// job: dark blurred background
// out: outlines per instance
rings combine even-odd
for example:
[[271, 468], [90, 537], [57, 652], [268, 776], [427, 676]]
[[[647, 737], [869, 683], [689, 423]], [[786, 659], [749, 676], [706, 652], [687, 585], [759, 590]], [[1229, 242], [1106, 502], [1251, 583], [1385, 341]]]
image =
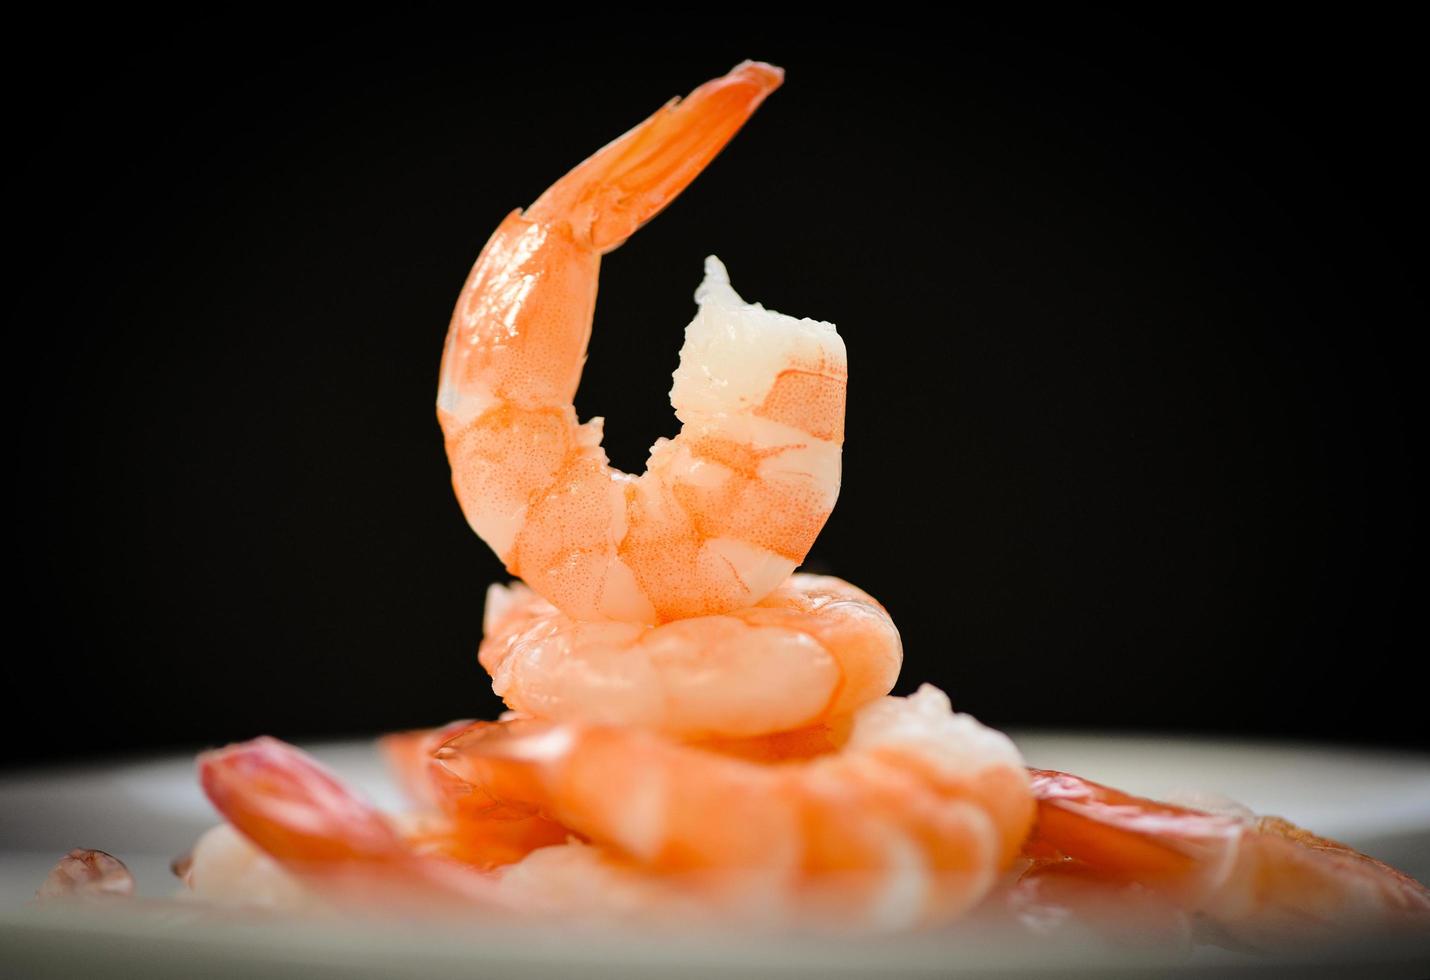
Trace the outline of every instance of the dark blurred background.
[[612, 461], [637, 470], [652, 439], [675, 431], [666, 393], [704, 254], [719, 253], [743, 295], [785, 312], [837, 321], [851, 357], [844, 494], [808, 565], [849, 578], [885, 601], [906, 637], [902, 692], [931, 680], [989, 724], [1250, 734], [1426, 747], [1423, 689], [1411, 681], [1423, 622], [1410, 581], [1421, 515], [1408, 470], [1421, 367], [1406, 343], [1425, 323], [1419, 268], [1403, 250], [1425, 220], [1417, 50], [1404, 23], [1249, 19], [1244, 11], [1196, 19], [1108, 14], [901, 24], [710, 23], [662, 35], [615, 13], [556, 22], [245, 24], [217, 17], [155, 27], [85, 22], [26, 41], [38, 65], [12, 94], [13, 238], [23, 255], [12, 284], [11, 372], [18, 390], [17, 612], [13, 615], [5, 763], [209, 744], [269, 733], [291, 738], [367, 733], [499, 711], [476, 657], [484, 589], [504, 572], [460, 518], [432, 408], [446, 320], [468, 267], [500, 218], [663, 102], [751, 56], [784, 65], [788, 81], [689, 192], [607, 261], [579, 411], [606, 416]]

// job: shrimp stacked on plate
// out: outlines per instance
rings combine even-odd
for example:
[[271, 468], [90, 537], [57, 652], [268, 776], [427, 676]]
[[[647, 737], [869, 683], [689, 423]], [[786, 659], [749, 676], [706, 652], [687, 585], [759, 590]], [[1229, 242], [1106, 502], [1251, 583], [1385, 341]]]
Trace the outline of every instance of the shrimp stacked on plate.
[[575, 168], [526, 209], [508, 215], [480, 254], [456, 305], [441, 366], [438, 409], [457, 495], [469, 523], [523, 582], [489, 590], [480, 660], [511, 711], [498, 722], [467, 722], [386, 739], [387, 752], [417, 808], [399, 819], [379, 813], [296, 749], [266, 738], [204, 754], [199, 765], [203, 788], [227, 822], [200, 840], [182, 874], [198, 895], [275, 905], [477, 908], [496, 914], [653, 919], [891, 930], [948, 923], [982, 903], [1025, 923], [1047, 922], [1049, 909], [1113, 910], [1102, 918], [1176, 933], [1200, 915], [1247, 943], [1296, 921], [1421, 921], [1430, 905], [1419, 885], [1355, 853], [1280, 825], [1141, 801], [1062, 775], [1028, 771], [1010, 739], [959, 713], [937, 688], [890, 698], [903, 656], [898, 631], [878, 601], [842, 580], [795, 573], [833, 508], [839, 488], [847, 371], [845, 346], [832, 324], [782, 315], [741, 299], [719, 259], [708, 257], [670, 395], [681, 431], [656, 443], [640, 476], [614, 471], [601, 447], [602, 419], [579, 422], [572, 404], [590, 335], [600, 261], [688, 185], [783, 79], [780, 69], [749, 61], [670, 104]]
[[602, 419], [580, 423], [572, 406], [591, 330], [600, 261], [696, 177], [783, 78], [779, 68], [748, 62], [665, 108], [570, 172], [528, 209], [509, 214], [483, 250], [456, 304], [441, 369], [438, 408], [457, 495], [469, 523], [524, 583], [490, 588], [480, 660], [511, 710], [505, 719], [389, 738], [389, 754], [425, 814], [400, 828], [360, 803], [296, 751], [269, 739], [224, 749], [201, 759], [203, 785], [230, 825], [199, 846], [187, 877], [200, 892], [255, 867], [250, 843], [329, 899], [417, 899], [455, 889], [501, 907], [587, 914], [737, 915], [759, 922], [864, 922], [891, 929], [956, 917], [980, 900], [1017, 855], [1034, 817], [1030, 778], [1010, 740], [953, 711], [943, 693], [929, 687], [908, 698], [888, 698], [903, 659], [898, 631], [879, 602], [840, 579], [795, 574], [838, 497], [847, 372], [845, 346], [832, 324], [782, 315], [741, 299], [719, 259], [708, 257], [670, 396], [682, 428], [656, 443], [640, 476], [614, 471], [601, 447]]

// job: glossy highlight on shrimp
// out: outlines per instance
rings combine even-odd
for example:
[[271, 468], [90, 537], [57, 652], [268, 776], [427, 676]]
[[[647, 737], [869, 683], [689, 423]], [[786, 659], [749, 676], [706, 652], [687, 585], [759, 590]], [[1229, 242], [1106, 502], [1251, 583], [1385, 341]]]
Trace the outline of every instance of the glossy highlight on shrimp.
[[[419, 853], [404, 837], [394, 822], [354, 793], [316, 761], [276, 739], [265, 737], [202, 754], [198, 761], [200, 783], [208, 798], [233, 829], [315, 893], [346, 904], [386, 903], [419, 907], [437, 901], [495, 901], [490, 884], [478, 875], [453, 863]], [[199, 882], [221, 858], [200, 861], [198, 853], [188, 873]]]
[[783, 78], [780, 68], [747, 61], [657, 113], [565, 175], [528, 209], [510, 214], [483, 249], [457, 302], [443, 359], [437, 405], [458, 498], [470, 525], [531, 588], [575, 620], [653, 623], [722, 613], [755, 604], [782, 583], [805, 556], [832, 509], [839, 489], [846, 378], [845, 346], [831, 324], [788, 317], [740, 299], [720, 261], [709, 257], [670, 396], [682, 431], [654, 444], [644, 473], [633, 477], [612, 469], [601, 446], [602, 419], [579, 424], [572, 403], [590, 335], [601, 255], [615, 248], [688, 185]]

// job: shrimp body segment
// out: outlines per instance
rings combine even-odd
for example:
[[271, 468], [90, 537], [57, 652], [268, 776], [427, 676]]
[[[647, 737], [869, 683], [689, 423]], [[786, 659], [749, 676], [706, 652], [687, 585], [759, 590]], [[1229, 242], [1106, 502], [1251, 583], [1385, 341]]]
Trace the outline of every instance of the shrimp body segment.
[[437, 407], [458, 498], [470, 526], [538, 593], [574, 620], [654, 623], [721, 613], [755, 604], [784, 581], [804, 557], [830, 513], [838, 493], [847, 371], [844, 344], [831, 324], [788, 317], [740, 299], [718, 259], [709, 258], [670, 394], [682, 431], [652, 448], [645, 473], [633, 477], [613, 469], [601, 447], [603, 419], [579, 424], [572, 404], [589, 340], [601, 254], [616, 247], [690, 182], [783, 78], [778, 68], [750, 61], [660, 111], [573, 170], [526, 211], [510, 214], [480, 254], [455, 308], [442, 364]]
[[783, 896], [782, 910], [792, 915], [832, 916], [882, 930], [953, 919], [980, 900], [1017, 853], [1034, 813], [1026, 773], [1011, 742], [965, 715], [954, 715], [943, 692], [926, 685], [910, 698], [883, 698], [855, 712], [847, 743], [836, 753], [780, 764], [755, 763], [686, 746], [642, 729], [523, 721], [471, 732], [449, 741], [437, 754], [442, 764], [492, 798], [536, 801], [548, 816], [646, 869], [696, 880], [739, 881], [742, 893]]
[[741, 737], [791, 731], [825, 723], [888, 693], [897, 678], [903, 655], [899, 634], [884, 608], [862, 591], [836, 578], [796, 575], [756, 605], [722, 615], [692, 618], [661, 625], [576, 622], [521, 585], [491, 587], [488, 601], [492, 622], [481, 647], [479, 658], [493, 678], [493, 690], [517, 711], [547, 720], [633, 725], [688, 739], [717, 736]]
[[1026, 852], [1040, 862], [1074, 862], [1083, 875], [1142, 886], [1205, 918], [1221, 938], [1252, 947], [1274, 947], [1306, 940], [1313, 925], [1329, 936], [1399, 929], [1430, 930], [1430, 892], [1411, 878], [1340, 843], [1317, 837], [1279, 818], [1236, 813], [1211, 813], [1140, 798], [1065, 773], [1031, 770], [1033, 791], [1038, 801], [1038, 821]]

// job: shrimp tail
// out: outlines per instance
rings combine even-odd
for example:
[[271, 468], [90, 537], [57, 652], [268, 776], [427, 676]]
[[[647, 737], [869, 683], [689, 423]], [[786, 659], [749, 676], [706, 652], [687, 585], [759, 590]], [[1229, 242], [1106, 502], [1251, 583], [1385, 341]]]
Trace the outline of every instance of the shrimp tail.
[[703, 84], [683, 99], [675, 98], [641, 124], [602, 148], [546, 191], [526, 213], [536, 220], [555, 217], [569, 221], [574, 235], [602, 254], [614, 250], [676, 197], [726, 145], [766, 97], [783, 83], [783, 69], [762, 62], [744, 61], [722, 77]]
[[1257, 948], [1272, 948], [1304, 941], [1310, 923], [1330, 934], [1424, 929], [1430, 925], [1430, 891], [1414, 879], [1344, 845], [1318, 837], [1278, 818], [1208, 812], [1144, 799], [1064, 773], [1030, 769], [1038, 811], [1037, 827], [1024, 852], [1037, 862], [1072, 862], [1092, 877], [1108, 882], [1140, 885], [1203, 917], [1213, 941]]
[[201, 754], [198, 761], [200, 785], [217, 810], [236, 828], [260, 848], [285, 865], [328, 865], [339, 862], [387, 862], [404, 858], [407, 850], [399, 834], [380, 812], [353, 793], [313, 759], [293, 747], [270, 737], [263, 737]]

